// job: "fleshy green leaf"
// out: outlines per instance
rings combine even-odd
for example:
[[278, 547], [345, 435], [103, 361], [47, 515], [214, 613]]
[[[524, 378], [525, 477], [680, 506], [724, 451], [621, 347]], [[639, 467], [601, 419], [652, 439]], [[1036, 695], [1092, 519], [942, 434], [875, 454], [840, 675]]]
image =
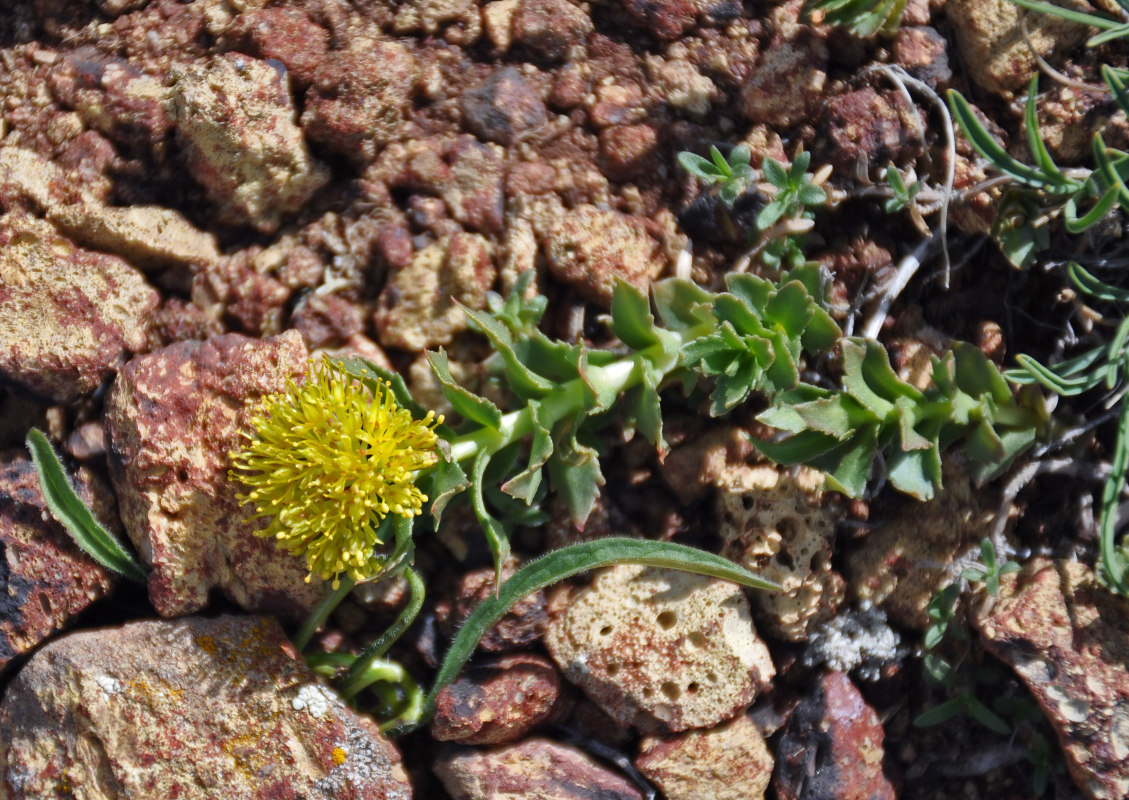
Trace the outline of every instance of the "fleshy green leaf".
[[503, 361], [507, 381], [510, 389], [522, 399], [540, 398], [549, 393], [554, 387], [553, 383], [539, 375], [522, 362], [514, 351], [512, 337], [509, 330], [499, 322], [485, 313], [476, 311], [460, 304], [464, 312], [489, 340]]
[[77, 545], [103, 567], [141, 584], [147, 584], [148, 573], [110, 531], [101, 525], [73, 489], [57, 455], [44, 434], [35, 427], [28, 431], [26, 442], [38, 474], [41, 492], [48, 507], [55, 519], [62, 524]]
[[707, 309], [713, 295], [692, 282], [676, 278], [669, 278], [653, 284], [652, 291], [656, 312], [663, 325], [676, 332], [682, 332], [694, 327], [712, 322], [712, 316]]
[[463, 469], [458, 463], [441, 457], [430, 477], [427, 492], [432, 504], [430, 510], [435, 526], [439, 525], [444, 511], [448, 503], [464, 491], [470, 486], [470, 480]]
[[487, 399], [474, 394], [456, 382], [450, 374], [448, 357], [441, 347], [438, 352], [430, 352], [426, 354], [430, 365], [441, 385], [444, 394], [456, 412], [468, 420], [496, 431], [501, 421], [501, 412], [494, 403]]
[[531, 505], [542, 481], [542, 469], [553, 452], [553, 443], [549, 430], [544, 427], [539, 418], [539, 405], [530, 401], [534, 422], [534, 431], [530, 449], [530, 455], [527, 468], [507, 482], [500, 488], [509, 495]]
[[577, 420], [561, 428], [556, 435], [553, 454], [548, 463], [552, 485], [564, 501], [569, 511], [571, 520], [576, 526], [582, 526], [587, 520], [599, 495], [599, 487], [604, 485], [604, 478], [600, 466], [597, 452], [593, 447], [579, 443], [576, 438]]

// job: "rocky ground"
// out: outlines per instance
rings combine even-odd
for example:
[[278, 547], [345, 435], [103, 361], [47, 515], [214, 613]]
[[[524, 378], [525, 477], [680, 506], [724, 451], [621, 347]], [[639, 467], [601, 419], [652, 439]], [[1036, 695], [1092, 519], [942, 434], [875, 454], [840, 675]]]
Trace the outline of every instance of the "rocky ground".
[[[1036, 796], [1033, 775], [1046, 768], [1046, 797], [1129, 797], [1129, 621], [1125, 603], [1096, 583], [1091, 481], [1038, 476], [1017, 494], [972, 485], [958, 463], [947, 465], [944, 492], [925, 506], [887, 492], [853, 503], [822, 489], [818, 474], [768, 465], [748, 442], [752, 412], [714, 421], [673, 395], [665, 407], [669, 456], [608, 436], [604, 495], [582, 535], [551, 500], [549, 525], [519, 532], [514, 549], [524, 559], [573, 540], [612, 533], [686, 542], [719, 552], [784, 585], [781, 595], [748, 594], [726, 583], [624, 565], [526, 599], [484, 641], [475, 662], [442, 696], [431, 728], [392, 743], [315, 679], [285, 637], [329, 587], [304, 581], [305, 565], [259, 538], [226, 473], [253, 400], [282, 388], [314, 352], [354, 353], [401, 371], [421, 404], [444, 408], [422, 351], [446, 346], [457, 377], [477, 387], [486, 350], [454, 301], [477, 309], [530, 268], [550, 301], [545, 330], [562, 338], [608, 339], [599, 321], [618, 277], [641, 287], [675, 274], [714, 288], [745, 248], [709, 193], [676, 165], [677, 152], [746, 142], [757, 164], [810, 150], [815, 168], [830, 164], [835, 208], [819, 212], [807, 249], [830, 271], [836, 315], [857, 330], [873, 315], [903, 375], [955, 337], [973, 342], [1002, 366], [1015, 352], [1047, 353], [1054, 343], [1042, 320], [1066, 315], [1054, 281], [1013, 270], [986, 240], [997, 196], [964, 191], [987, 175], [972, 149], [958, 141], [948, 230], [955, 268], [946, 291], [933, 257], [886, 316], [875, 299], [924, 235], [909, 216], [882, 213], [877, 171], [891, 161], [940, 190], [950, 152], [932, 91], [961, 88], [1000, 135], [1020, 143], [1020, 99], [1041, 58], [1094, 82], [1085, 29], [1019, 10], [1004, 0], [909, 0], [899, 32], [865, 39], [801, 19], [801, 3], [721, 0], [406, 0], [399, 2], [220, 0], [5, 0], [0, 22], [0, 594], [0, 798], [90, 797], [563, 798], [1022, 798]], [[437, 536], [418, 543], [417, 562], [430, 587], [425, 614], [393, 654], [426, 683], [455, 627], [492, 588], [493, 568], [472, 516], [454, 513]], [[32, 425], [50, 432], [100, 519], [130, 540], [152, 573], [146, 595], [87, 560], [49, 517], [22, 440]], [[939, 688], [924, 680], [921, 657], [929, 603], [986, 535], [1002, 529], [1024, 570], [1004, 578], [998, 599], [969, 593], [958, 624], [971, 638], [956, 645], [966, 682]], [[1084, 159], [1093, 127], [1124, 148], [1129, 129], [1107, 96], [1053, 83], [1043, 102], [1046, 142], [1062, 165]], [[395, 616], [403, 586], [358, 588], [319, 640], [324, 649], [350, 650]], [[963, 712], [927, 728], [912, 721], [957, 696], [1012, 711], [1004, 734]], [[1101, 455], [1100, 427], [1075, 452]], [[912, 76], [926, 88], [905, 94], [891, 75]]]

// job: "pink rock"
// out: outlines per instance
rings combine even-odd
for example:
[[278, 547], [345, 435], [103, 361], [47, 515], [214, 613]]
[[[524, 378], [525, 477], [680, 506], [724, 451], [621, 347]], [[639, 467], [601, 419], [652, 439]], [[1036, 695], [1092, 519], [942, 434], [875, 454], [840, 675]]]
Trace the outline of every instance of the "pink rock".
[[80, 249], [50, 224], [30, 216], [8, 214], [0, 217], [0, 375], [39, 395], [61, 402], [73, 401], [94, 390], [121, 365], [127, 353], [146, 349], [152, 313], [158, 304], [158, 294], [134, 268], [117, 257]]
[[884, 756], [884, 731], [876, 713], [866, 702], [845, 674], [830, 671], [822, 677], [813, 691], [797, 706], [784, 730], [776, 750], [777, 768], [773, 784], [779, 800], [894, 800], [896, 793], [882, 771]]
[[1091, 569], [1084, 564], [1035, 558], [1020, 573], [1002, 577], [999, 596], [981, 606], [974, 621], [985, 648], [1016, 670], [1040, 705], [1058, 737], [1069, 771], [1080, 789], [1092, 800], [1112, 800], [1129, 796], [1129, 681], [1126, 677], [1126, 665], [1129, 661], [1129, 603], [1100, 584]]
[[453, 741], [465, 744], [500, 744], [516, 741], [550, 717], [560, 691], [560, 678], [552, 663], [543, 657], [532, 654], [512, 654], [474, 665], [463, 671], [459, 678], [440, 692], [436, 701], [436, 716], [431, 725], [432, 736], [439, 741]]
[[255, 340], [231, 333], [202, 342], [181, 342], [131, 361], [121, 372], [108, 398], [105, 416], [112, 475], [126, 529], [145, 562], [153, 567], [148, 590], [153, 605], [162, 616], [187, 615], [206, 606], [210, 590], [217, 587], [246, 609], [302, 615], [318, 601], [326, 587], [316, 579], [306, 584], [306, 563], [254, 534], [261, 523], [252, 519], [253, 511], [237, 501], [238, 486], [228, 477], [230, 451], [242, 446], [242, 435], [258, 398], [280, 390], [306, 372], [307, 352], [297, 332], [289, 331], [273, 339]]
[[23, 800], [62, 796], [250, 800], [410, 800], [411, 790], [397, 750], [379, 734], [374, 723], [350, 710], [307, 669], [274, 619], [228, 616], [220, 618], [138, 622], [114, 629], [73, 634], [53, 642], [37, 653], [7, 688], [0, 711], [0, 797]]
[[[114, 576], [78, 549], [62, 526], [48, 513], [33, 463], [26, 457], [18, 456], [0, 463], [0, 673], [14, 657], [30, 651], [51, 634], [64, 628], [74, 616], [105, 595], [114, 584]], [[96, 517], [112, 530], [120, 532], [113, 496], [104, 484], [83, 467], [76, 475], [79, 494], [94, 509]]]
[[597, 797], [601, 800], [642, 800], [643, 795], [630, 782], [599, 764], [581, 750], [545, 739], [533, 738], [519, 743], [485, 751], [455, 746], [440, 754], [434, 768], [453, 800], [498, 800], [502, 798], [536, 798], [540, 800], [590, 800]]

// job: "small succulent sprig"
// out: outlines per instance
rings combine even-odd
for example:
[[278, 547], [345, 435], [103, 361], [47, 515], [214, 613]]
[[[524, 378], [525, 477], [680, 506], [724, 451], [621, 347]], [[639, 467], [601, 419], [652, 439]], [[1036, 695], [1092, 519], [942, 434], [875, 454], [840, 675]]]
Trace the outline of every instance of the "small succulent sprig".
[[885, 35], [891, 35], [897, 31], [906, 5], [906, 0], [806, 0], [803, 9], [804, 19], [830, 25], [846, 27], [852, 34], [861, 38], [869, 37], [880, 32]]
[[974, 346], [959, 342], [940, 358], [934, 357], [931, 383], [924, 391], [898, 378], [883, 347], [872, 339], [847, 338], [841, 341], [843, 370], [842, 389], [832, 390], [804, 383], [776, 397], [775, 404], [757, 419], [790, 434], [786, 439], [756, 442], [758, 447], [772, 460], [787, 465], [803, 463], [826, 472], [830, 485], [855, 499], [863, 495], [874, 464], [881, 460], [891, 486], [920, 500], [929, 500], [941, 485], [941, 452], [952, 447], [965, 454], [977, 482], [988, 480], [1006, 470], [1016, 457], [1033, 444], [1048, 418], [1040, 394], [1032, 392], [1014, 394], [999, 370]]

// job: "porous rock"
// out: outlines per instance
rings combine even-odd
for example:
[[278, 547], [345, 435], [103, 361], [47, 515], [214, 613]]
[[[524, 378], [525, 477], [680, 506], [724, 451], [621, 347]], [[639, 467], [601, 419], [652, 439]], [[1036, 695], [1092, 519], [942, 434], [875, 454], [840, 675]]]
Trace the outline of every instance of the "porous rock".
[[409, 800], [412, 794], [396, 748], [381, 737], [373, 722], [352, 712], [308, 670], [275, 621], [265, 618], [227, 616], [219, 618], [137, 622], [115, 629], [75, 633], [51, 643], [33, 657], [8, 688], [0, 708], [0, 797], [22, 800], [51, 797], [124, 797], [250, 800], [264, 798], [314, 798], [326, 800]]
[[20, 213], [0, 216], [0, 376], [57, 402], [72, 402], [95, 389], [122, 364], [127, 352], [139, 352], [147, 346], [152, 313], [158, 304], [158, 294], [135, 269], [119, 258], [78, 248], [48, 223]]
[[773, 758], [757, 726], [747, 714], [741, 714], [729, 722], [708, 730], [695, 730], [671, 737], [645, 737], [640, 744], [640, 752], [634, 763], [640, 772], [658, 786], [667, 800], [699, 800], [706, 797], [715, 800], [761, 800], [770, 782], [773, 768]]
[[550, 271], [557, 279], [571, 286], [588, 299], [610, 306], [617, 279], [622, 279], [646, 293], [651, 283], [664, 269], [666, 262], [659, 242], [651, 236], [644, 222], [637, 217], [588, 205], [582, 205], [557, 217], [548, 227], [543, 242], [543, 248]]
[[1002, 576], [998, 598], [987, 599], [973, 619], [984, 647], [1015, 670], [1039, 703], [1057, 735], [1067, 767], [1078, 786], [1092, 800], [1112, 800], [1129, 796], [1129, 684], [1125, 672], [1129, 657], [1129, 604], [1099, 583], [1093, 571], [1082, 563], [1051, 560], [1039, 557], [1028, 563], [1020, 573]]
[[495, 279], [490, 243], [479, 235], [458, 233], [429, 245], [414, 253], [408, 267], [397, 272], [391, 277], [378, 299], [374, 320], [382, 347], [397, 347], [410, 350], [421, 350], [450, 342], [454, 334], [467, 328], [466, 314], [454, 301], [474, 309], [484, 308], [487, 293]]
[[795, 709], [786, 726], [776, 750], [777, 765], [773, 785], [779, 800], [894, 800], [896, 793], [883, 771], [885, 732], [877, 715], [844, 673], [829, 671]]
[[300, 209], [328, 179], [328, 171], [310, 157], [295, 119], [295, 111], [285, 70], [242, 54], [228, 53], [201, 64], [191, 64], [173, 70], [173, 103], [176, 125], [192, 177], [202, 185], [225, 223], [251, 226], [263, 232], [273, 232], [284, 217]]
[[637, 565], [621, 565], [599, 572], [588, 587], [559, 591], [550, 602], [550, 619], [544, 638], [550, 653], [569, 681], [577, 685], [612, 718], [646, 733], [670, 733], [715, 725], [748, 705], [776, 673], [767, 649], [756, 634], [744, 593], [734, 584], [697, 575]]
[[305, 562], [276, 548], [273, 542], [254, 535], [262, 523], [253, 520], [251, 508], [238, 504], [236, 484], [229, 479], [230, 452], [243, 445], [242, 435], [260, 397], [285, 389], [288, 380], [300, 378], [306, 371], [307, 352], [298, 332], [288, 331], [273, 339], [258, 340], [231, 333], [204, 341], [180, 342], [130, 361], [120, 373], [108, 398], [105, 418], [112, 476], [126, 529], [144, 561], [153, 568], [149, 583], [150, 600], [162, 617], [189, 614], [206, 606], [210, 590], [217, 587], [245, 609], [301, 615], [315, 604], [326, 588], [316, 578], [307, 584]]
[[441, 753], [436, 761], [434, 769], [453, 800], [500, 800], [504, 798], [537, 798], [541, 800], [586, 800], [597, 797], [601, 800], [642, 800], [643, 794], [624, 778], [602, 766], [578, 748], [539, 738], [530, 738], [518, 743], [484, 751], [463, 747], [451, 747]]
[[553, 664], [543, 657], [533, 654], [511, 654], [476, 664], [464, 670], [460, 677], [441, 691], [436, 698], [436, 715], [431, 725], [432, 736], [439, 741], [453, 741], [465, 744], [500, 744], [516, 741], [550, 717], [559, 694], [560, 678]]
[[[1022, 8], [1006, 0], [950, 0], [945, 7], [970, 78], [982, 87], [1010, 100], [1016, 91], [1024, 87], [1039, 69], [1038, 60], [1062, 53], [1083, 42], [1089, 36], [1086, 26], [1064, 20], [1056, 16]], [[1063, 5], [1079, 10], [1089, 9], [1089, 4], [1082, 2], [1071, 2]]]
[[934, 595], [953, 578], [948, 569], [955, 559], [973, 549], [994, 527], [997, 505], [974, 487], [966, 471], [955, 463], [945, 463], [943, 474], [944, 487], [929, 502], [906, 501], [866, 537], [857, 548], [848, 553], [847, 562], [851, 587], [857, 599], [872, 602], [885, 610], [893, 621], [921, 631], [929, 624], [928, 606]]
[[[79, 550], [60, 524], [49, 515], [33, 462], [20, 454], [9, 459], [0, 459], [0, 673], [14, 657], [27, 653], [53, 633], [63, 628], [74, 616], [105, 595], [113, 585], [114, 576]], [[113, 498], [108, 488], [87, 469], [82, 468], [75, 474], [77, 491], [102, 523], [112, 530], [121, 530]]]
[[716, 500], [724, 556], [782, 587], [780, 592], [752, 592], [758, 623], [775, 636], [794, 642], [804, 641], [815, 627], [834, 615], [845, 594], [845, 581], [831, 566], [835, 533], [835, 514], [822, 506], [821, 475], [811, 470], [802, 470], [793, 475], [767, 465], [732, 472], [728, 484], [720, 488]]

